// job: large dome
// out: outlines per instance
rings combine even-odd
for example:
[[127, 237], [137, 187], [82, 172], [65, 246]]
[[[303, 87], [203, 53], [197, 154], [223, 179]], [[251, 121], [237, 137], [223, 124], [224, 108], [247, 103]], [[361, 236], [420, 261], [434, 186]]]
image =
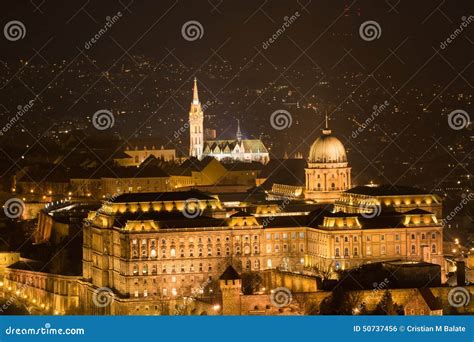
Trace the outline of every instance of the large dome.
[[335, 137], [331, 135], [331, 131], [328, 129], [323, 129], [323, 135], [316, 139], [312, 145], [310, 150], [309, 157], [309, 163], [340, 163], [347, 162], [346, 152], [344, 147], [340, 140]]

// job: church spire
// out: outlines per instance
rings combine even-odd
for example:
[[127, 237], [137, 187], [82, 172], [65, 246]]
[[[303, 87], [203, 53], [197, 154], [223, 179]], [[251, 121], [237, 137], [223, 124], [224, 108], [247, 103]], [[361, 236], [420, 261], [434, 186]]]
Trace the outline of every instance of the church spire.
[[198, 92], [197, 83], [197, 79], [195, 76], [194, 80], [193, 95], [193, 104], [198, 104], [199, 102]]
[[238, 142], [240, 142], [241, 141], [243, 137], [240, 127], [240, 122], [237, 118], [237, 130], [236, 137]]
[[200, 159], [202, 156], [204, 145], [204, 134], [203, 136], [204, 129], [203, 125], [204, 115], [198, 96], [197, 84], [197, 80], [195, 77], [194, 79], [193, 98], [190, 109], [189, 114], [189, 122], [190, 144], [190, 156], [196, 157]]

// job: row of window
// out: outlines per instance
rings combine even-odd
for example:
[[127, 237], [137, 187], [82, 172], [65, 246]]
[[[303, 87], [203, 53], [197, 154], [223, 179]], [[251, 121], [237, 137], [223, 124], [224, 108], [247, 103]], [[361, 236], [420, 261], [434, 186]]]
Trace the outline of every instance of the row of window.
[[[281, 233], [281, 239], [284, 240], [288, 240], [288, 239], [291, 235], [291, 239], [294, 240], [298, 237], [301, 239], [304, 239], [305, 233], [303, 232], [298, 232], [300, 233], [294, 232], [290, 233], [292, 234], [286, 233]], [[280, 240], [280, 233], [267, 233], [266, 236], [266, 240]]]
[[[423, 232], [421, 235], [421, 240], [425, 240], [427, 239], [427, 235]], [[349, 236], [343, 236], [345, 237], [341, 237], [344, 242], [349, 242]], [[380, 241], [385, 241], [385, 235], [380, 233], [379, 238], [380, 236]], [[395, 234], [395, 241], [400, 241], [400, 234]], [[372, 240], [372, 236], [367, 234], [366, 238], [367, 242]], [[340, 236], [335, 236], [335, 241], [336, 243], [340, 242]], [[431, 234], [431, 239], [436, 239], [436, 233], [434, 232], [432, 233]], [[412, 240], [416, 240], [416, 234], [412, 233], [414, 234], [411, 234], [411, 238]], [[356, 242], [358, 241], [358, 237], [359, 236], [355, 235], [353, 237], [353, 241]]]
[[[206, 254], [202, 247], [198, 249], [196, 256], [201, 257], [205, 256], [205, 255], [209, 257], [213, 256], [212, 250], [209, 246], [206, 251]], [[152, 248], [149, 253], [151, 259], [157, 258], [157, 250], [154, 248]], [[243, 249], [243, 255], [251, 255], [251, 247], [247, 245]], [[138, 248], [132, 248], [132, 258], [139, 258]], [[176, 257], [176, 249], [172, 247], [169, 251], [169, 257], [174, 258]], [[148, 249], [141, 249], [141, 258], [148, 258]], [[235, 246], [235, 255], [242, 255], [242, 250], [241, 246]], [[166, 249], [161, 249], [161, 258], [167, 258], [168, 254]], [[195, 257], [194, 248], [190, 248], [188, 253], [188, 257]], [[258, 245], [253, 245], [253, 254], [259, 254], [259, 249]], [[215, 254], [217, 256], [222, 256], [222, 251], [221, 247], [217, 247]], [[230, 248], [228, 245], [225, 249], [225, 256], [230, 256], [231, 252]], [[181, 258], [186, 257], [184, 248], [181, 248], [179, 254]]]
[[[380, 254], [382, 255], [386, 255], [386, 246], [381, 244], [380, 249]], [[412, 244], [410, 250], [411, 254], [417, 254], [417, 249], [415, 244]], [[343, 256], [345, 257], [349, 257], [349, 248], [345, 247], [343, 250]], [[366, 254], [368, 255], [372, 255], [372, 247], [370, 246], [366, 246]], [[400, 245], [395, 245], [395, 254], [399, 255], [401, 252]], [[359, 251], [358, 247], [354, 247], [352, 256], [357, 257], [359, 252]], [[437, 248], [436, 244], [432, 244], [431, 247], [431, 253], [437, 253]], [[339, 247], [335, 247], [335, 257], [339, 257], [341, 256]]]

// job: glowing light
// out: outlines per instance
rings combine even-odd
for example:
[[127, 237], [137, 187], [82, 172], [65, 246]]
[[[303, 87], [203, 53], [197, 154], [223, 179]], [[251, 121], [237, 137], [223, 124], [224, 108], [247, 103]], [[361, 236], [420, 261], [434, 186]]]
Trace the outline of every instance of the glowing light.
[[217, 304], [213, 306], [214, 311], [216, 311], [220, 310], [220, 306], [221, 305]]

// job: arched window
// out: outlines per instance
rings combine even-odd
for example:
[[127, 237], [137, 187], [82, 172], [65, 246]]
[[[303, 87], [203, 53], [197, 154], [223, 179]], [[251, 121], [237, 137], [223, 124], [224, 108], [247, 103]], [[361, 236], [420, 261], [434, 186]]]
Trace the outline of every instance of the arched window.
[[248, 254], [252, 253], [250, 251], [250, 246], [245, 246], [244, 249], [244, 254], [248, 255]]
[[247, 260], [246, 265], [246, 270], [249, 271], [251, 270], [251, 261], [249, 260]]
[[358, 256], [358, 248], [356, 247], [354, 247], [354, 256]]
[[152, 248], [154, 249], [151, 249], [150, 253], [150, 257], [152, 258], [156, 258], [157, 255], [156, 250], [157, 249]]
[[411, 246], [411, 254], [416, 254], [416, 247], [413, 243]]
[[349, 256], [349, 251], [347, 247], [345, 248], [344, 249], [344, 256], [347, 257]]
[[340, 256], [339, 248], [336, 248], [335, 251], [335, 256], [338, 257]]
[[431, 253], [436, 253], [436, 244], [432, 244], [431, 249]]
[[170, 251], [170, 255], [171, 257], [175, 257], [176, 256], [176, 252], [175, 248], [171, 248]]

